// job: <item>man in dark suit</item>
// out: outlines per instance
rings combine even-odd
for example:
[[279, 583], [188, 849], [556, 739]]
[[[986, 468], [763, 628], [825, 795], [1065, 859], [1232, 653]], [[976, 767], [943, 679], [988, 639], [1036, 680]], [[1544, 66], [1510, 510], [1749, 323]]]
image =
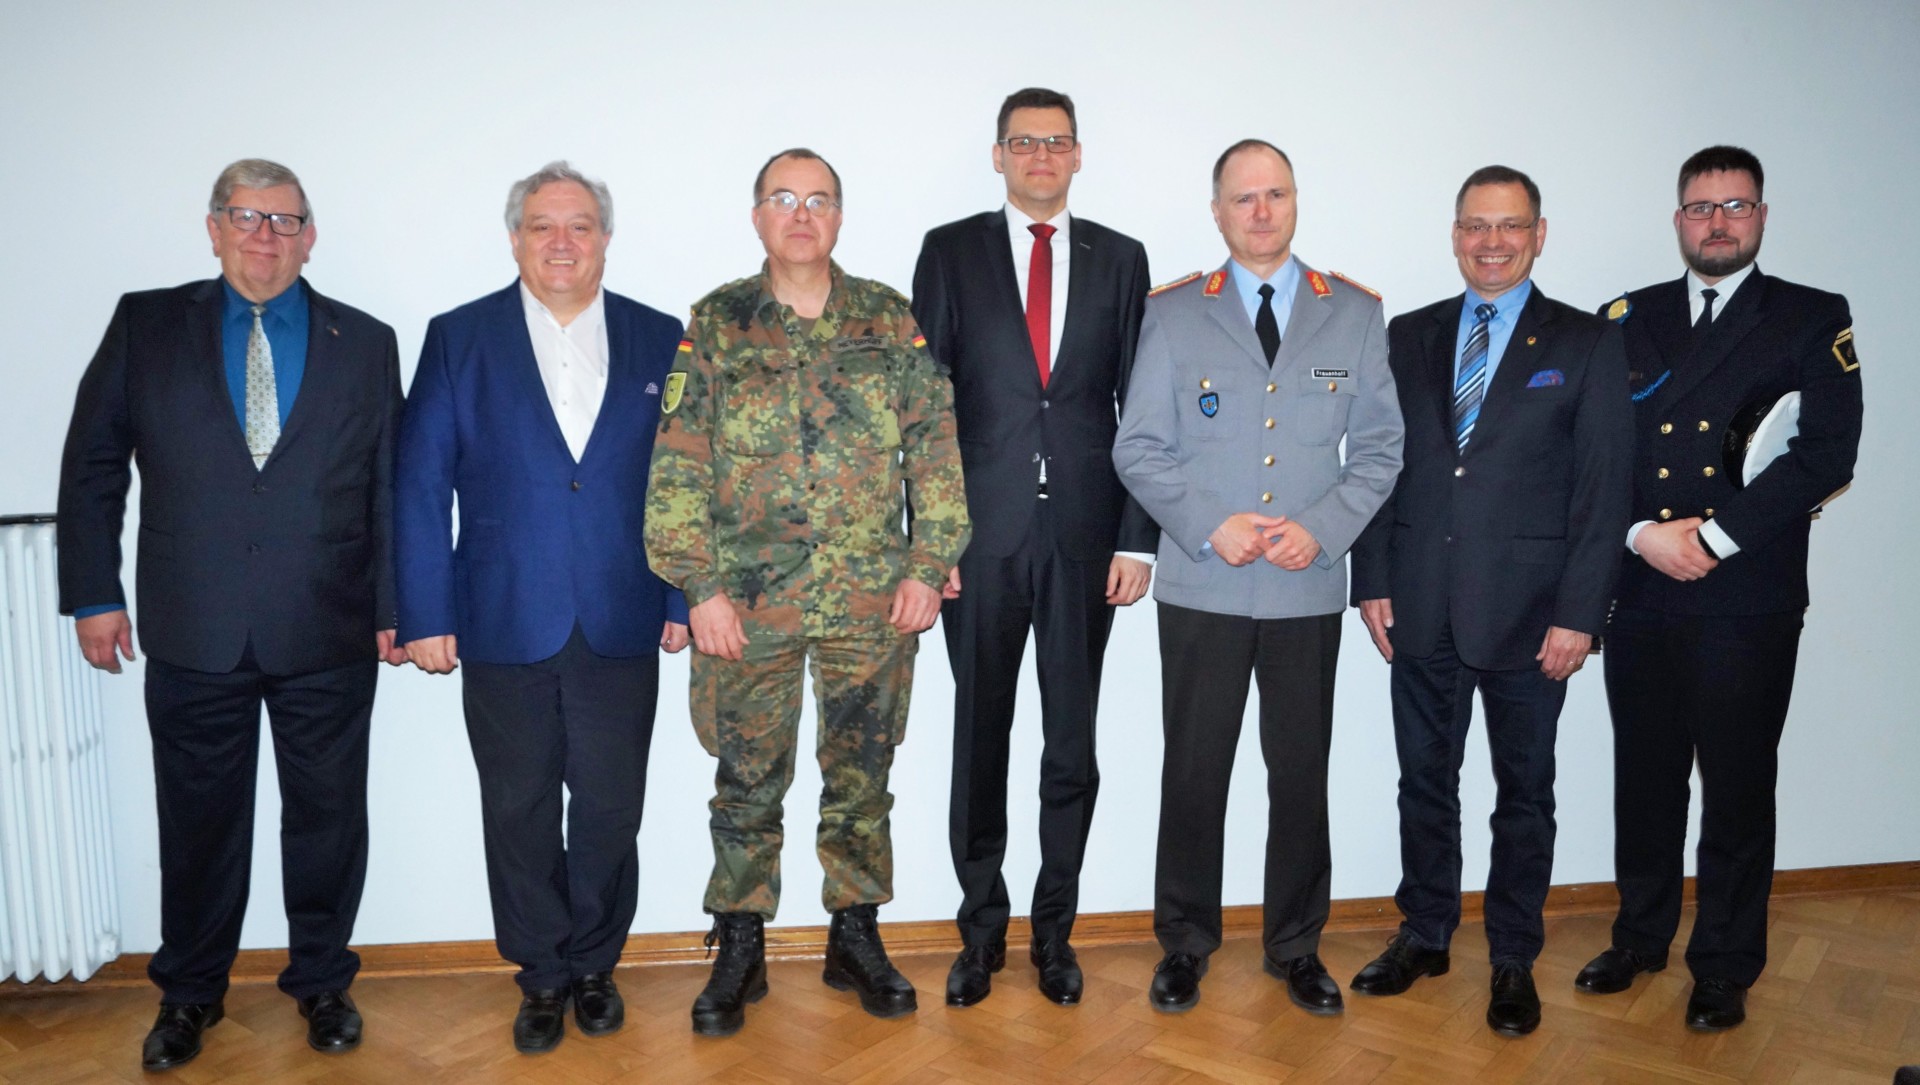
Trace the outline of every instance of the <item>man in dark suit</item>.
[[1391, 672], [1393, 724], [1400, 768], [1399, 803], [1403, 876], [1396, 899], [1405, 919], [1390, 946], [1351, 983], [1360, 994], [1393, 995], [1449, 968], [1449, 942], [1459, 922], [1461, 865], [1459, 779], [1475, 687], [1481, 692], [1497, 790], [1485, 910], [1492, 978], [1487, 1024], [1505, 1036], [1527, 1035], [1540, 1023], [1540, 1003], [1530, 972], [1544, 941], [1542, 909], [1550, 883], [1554, 836], [1554, 743], [1569, 676], [1581, 667], [1607, 615], [1626, 518], [1632, 441], [1621, 336], [1608, 323], [1546, 297], [1529, 278], [1548, 233], [1537, 186], [1521, 171], [1490, 165], [1469, 175], [1456, 197], [1453, 248], [1467, 292], [1395, 318], [1388, 327], [1389, 354], [1406, 429], [1405, 465], [1392, 494], [1354, 547], [1352, 598]]
[[1110, 459], [1119, 403], [1124, 399], [1148, 284], [1147, 258], [1139, 242], [1066, 211], [1068, 188], [1082, 161], [1073, 102], [1058, 92], [1032, 87], [1008, 96], [1000, 110], [992, 161], [1006, 181], [1006, 206], [929, 231], [914, 274], [913, 309], [934, 355], [951, 373], [974, 539], [952, 573], [942, 613], [956, 689], [950, 841], [963, 896], [957, 922], [965, 945], [949, 972], [947, 1003], [972, 1006], [990, 992], [990, 974], [1003, 966], [1010, 902], [1001, 868], [1007, 842], [1006, 781], [1016, 688], [1030, 626], [1036, 638], [1042, 703], [1041, 864], [1033, 896], [1031, 954], [1044, 996], [1065, 1006], [1078, 1003], [1084, 982], [1069, 940], [1077, 909], [1078, 881], [1098, 788], [1094, 733], [1102, 662], [1115, 606], [1131, 605], [1147, 590], [1157, 529], [1121, 486]]
[[[1616, 609], [1608, 625], [1605, 674], [1615, 738], [1616, 876], [1621, 903], [1609, 947], [1578, 975], [1575, 987], [1594, 994], [1626, 990], [1636, 974], [1662, 969], [1679, 922], [1691, 773], [1697, 761], [1702, 783], [1696, 919], [1685, 957], [1695, 979], [1685, 1023], [1701, 1032], [1732, 1028], [1744, 1020], [1745, 992], [1763, 971], [1774, 851], [1777, 748], [1787, 714], [1808, 591], [1806, 570], [1812, 512], [1851, 480], [1862, 419], [1862, 391], [1846, 299], [1765, 275], [1755, 267], [1767, 213], [1760, 162], [1744, 149], [1716, 145], [1695, 154], [1681, 167], [1674, 224], [1688, 272], [1682, 278], [1628, 293], [1602, 309], [1624, 330], [1636, 416], [1631, 520]], [[1784, 453], [1748, 480], [1741, 469], [1739, 417], [1799, 392], [1798, 432]]]
[[367, 843], [366, 784], [369, 723], [379, 657], [396, 664], [389, 485], [401, 399], [395, 333], [368, 315], [321, 296], [299, 276], [316, 238], [311, 209], [296, 175], [277, 163], [248, 158], [227, 167], [215, 182], [206, 223], [221, 278], [124, 296], [80, 385], [63, 457], [58, 526], [61, 609], [74, 615], [81, 649], [92, 666], [115, 672], [134, 650], [120, 574], [122, 525], [133, 457], [139, 461], [142, 487], [136, 580], [160, 831], [162, 943], [148, 967], [163, 1004], [141, 1052], [145, 1070], [171, 1070], [199, 1054], [202, 1031], [219, 1021], [248, 898], [261, 705], [268, 710], [282, 798], [281, 836], [291, 960], [278, 981], [309, 1021], [308, 1042], [319, 1051], [344, 1052], [361, 1042], [362, 1021], [347, 992], [360, 960], [348, 947], [364, 881]]
[[[401, 430], [396, 496], [401, 638], [413, 663], [434, 674], [464, 665], [464, 711], [480, 781], [489, 889], [500, 953], [518, 965], [523, 998], [511, 1032], [522, 1053], [549, 1051], [562, 1039], [569, 1000], [582, 1033], [599, 1037], [622, 1027], [625, 1006], [612, 977], [637, 907], [639, 830], [658, 684], [658, 650], [678, 651], [687, 644], [685, 599], [650, 571], [641, 539], [648, 470], [663, 388], [683, 329], [677, 320], [600, 287], [613, 212], [606, 186], [557, 161], [512, 186], [505, 214], [520, 280], [430, 322]], [[453, 545], [451, 509], [457, 495], [460, 515], [459, 545]]]

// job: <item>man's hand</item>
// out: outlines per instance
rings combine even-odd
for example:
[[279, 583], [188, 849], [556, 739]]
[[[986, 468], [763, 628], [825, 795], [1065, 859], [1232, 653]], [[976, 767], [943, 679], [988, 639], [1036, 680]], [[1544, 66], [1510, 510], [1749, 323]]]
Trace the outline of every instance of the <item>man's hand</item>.
[[1378, 651], [1386, 662], [1391, 663], [1393, 658], [1393, 649], [1387, 632], [1394, 624], [1392, 603], [1390, 598], [1362, 600], [1359, 604], [1360, 614]]
[[1106, 601], [1109, 605], [1126, 606], [1138, 601], [1146, 592], [1151, 580], [1152, 568], [1150, 564], [1116, 553], [1110, 561], [1109, 573], [1106, 584]]
[[950, 570], [945, 584], [941, 590], [941, 599], [948, 600], [959, 598], [962, 590], [960, 572], [957, 565]]
[[135, 659], [132, 637], [132, 627], [126, 610], [122, 608], [75, 620], [76, 634], [83, 656], [92, 667], [117, 674], [121, 672], [121, 657], [129, 661]]
[[686, 648], [692, 639], [687, 625], [668, 621], [664, 626], [660, 644], [661, 649], [670, 654], [678, 653]]
[[888, 620], [901, 634], [916, 634], [930, 628], [939, 614], [942, 593], [918, 581], [908, 578], [900, 583], [893, 598]]
[[405, 649], [396, 645], [396, 630], [389, 628], [376, 632], [376, 657], [392, 666], [398, 666], [407, 662], [409, 657]]
[[1698, 541], [1698, 529], [1704, 521], [1697, 516], [1659, 524], [1651, 524], [1641, 529], [1634, 541], [1635, 549], [1656, 570], [1676, 580], [1691, 581], [1702, 578], [1717, 566], [1718, 561], [1707, 554]]
[[1265, 531], [1264, 535], [1272, 544], [1265, 549], [1264, 556], [1269, 563], [1288, 571], [1301, 571], [1308, 567], [1320, 553], [1320, 545], [1310, 532], [1296, 521], [1281, 518], [1274, 528]]
[[437, 674], [451, 673], [458, 666], [457, 647], [457, 636], [450, 634], [422, 638], [407, 643], [404, 649], [406, 657], [418, 668], [428, 673]]
[[1549, 628], [1536, 660], [1540, 662], [1542, 671], [1550, 680], [1563, 681], [1582, 667], [1592, 647], [1592, 635], [1555, 626]]
[[689, 610], [689, 627], [694, 647], [700, 653], [734, 661], [741, 661], [747, 640], [741, 621], [730, 600], [723, 593], [716, 593]]
[[1208, 541], [1216, 554], [1230, 565], [1237, 567], [1247, 565], [1267, 551], [1270, 543], [1264, 532], [1277, 527], [1284, 521], [1280, 518], [1270, 517], [1252, 513], [1238, 513], [1231, 516], [1210, 535]]

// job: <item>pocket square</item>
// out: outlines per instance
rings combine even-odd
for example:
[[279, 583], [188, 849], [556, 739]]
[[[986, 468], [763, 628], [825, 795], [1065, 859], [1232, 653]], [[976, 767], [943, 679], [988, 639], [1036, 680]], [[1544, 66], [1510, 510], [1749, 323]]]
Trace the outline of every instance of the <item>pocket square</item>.
[[1526, 387], [1531, 388], [1556, 387], [1566, 384], [1563, 372], [1557, 369], [1550, 369], [1538, 371], [1532, 375]]

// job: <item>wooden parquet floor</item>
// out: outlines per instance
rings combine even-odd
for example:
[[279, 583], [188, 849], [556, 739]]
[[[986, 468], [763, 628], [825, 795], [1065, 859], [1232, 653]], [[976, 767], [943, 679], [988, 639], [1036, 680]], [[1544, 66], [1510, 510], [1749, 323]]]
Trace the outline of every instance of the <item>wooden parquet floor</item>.
[[[1088, 992], [1079, 1008], [1059, 1008], [1041, 998], [1020, 946], [985, 1003], [960, 1011], [942, 1004], [947, 957], [917, 956], [898, 961], [920, 992], [920, 1012], [891, 1022], [869, 1018], [850, 996], [824, 987], [815, 961], [774, 963], [771, 996], [750, 1010], [746, 1029], [727, 1040], [695, 1037], [687, 1013], [707, 969], [679, 966], [622, 969], [618, 974], [629, 1008], [625, 1030], [598, 1040], [572, 1034], [550, 1055], [526, 1058], [513, 1052], [507, 1030], [518, 994], [502, 974], [363, 980], [353, 990], [369, 1025], [363, 1048], [347, 1056], [319, 1056], [304, 1046], [304, 1024], [289, 1001], [270, 986], [235, 987], [201, 1057], [164, 1078], [185, 1085], [209, 1083], [665, 1083], [1123, 1083], [1431, 1083], [1460, 1082], [1887, 1084], [1900, 1064], [1920, 1062], [1920, 892], [1869, 892], [1774, 903], [1769, 970], [1750, 995], [1748, 1024], [1722, 1035], [1693, 1035], [1681, 1023], [1690, 981], [1681, 962], [1619, 995], [1595, 998], [1572, 990], [1572, 976], [1607, 940], [1608, 921], [1590, 917], [1552, 920], [1536, 976], [1546, 1008], [1540, 1031], [1519, 1041], [1499, 1038], [1483, 1025], [1488, 973], [1482, 929], [1464, 926], [1455, 940], [1452, 971], [1393, 999], [1349, 996], [1344, 1016], [1320, 1019], [1298, 1011], [1261, 967], [1257, 942], [1234, 939], [1215, 955], [1199, 1007], [1183, 1016], [1158, 1015], [1144, 1000], [1158, 952], [1153, 946], [1116, 946], [1082, 952]], [[146, 1081], [136, 1052], [156, 1006], [151, 990], [82, 990], [0, 999], [0, 1084]], [[1321, 955], [1343, 983], [1385, 943], [1385, 932], [1328, 935]]]

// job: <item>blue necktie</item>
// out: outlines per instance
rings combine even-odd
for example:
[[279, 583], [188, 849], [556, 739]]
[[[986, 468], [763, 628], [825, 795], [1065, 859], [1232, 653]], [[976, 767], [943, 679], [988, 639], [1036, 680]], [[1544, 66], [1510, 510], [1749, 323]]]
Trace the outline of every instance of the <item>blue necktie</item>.
[[1493, 304], [1482, 303], [1474, 308], [1478, 321], [1471, 331], [1462, 354], [1454, 390], [1454, 422], [1458, 449], [1464, 451], [1475, 426], [1484, 397], [1491, 320], [1497, 311]]

